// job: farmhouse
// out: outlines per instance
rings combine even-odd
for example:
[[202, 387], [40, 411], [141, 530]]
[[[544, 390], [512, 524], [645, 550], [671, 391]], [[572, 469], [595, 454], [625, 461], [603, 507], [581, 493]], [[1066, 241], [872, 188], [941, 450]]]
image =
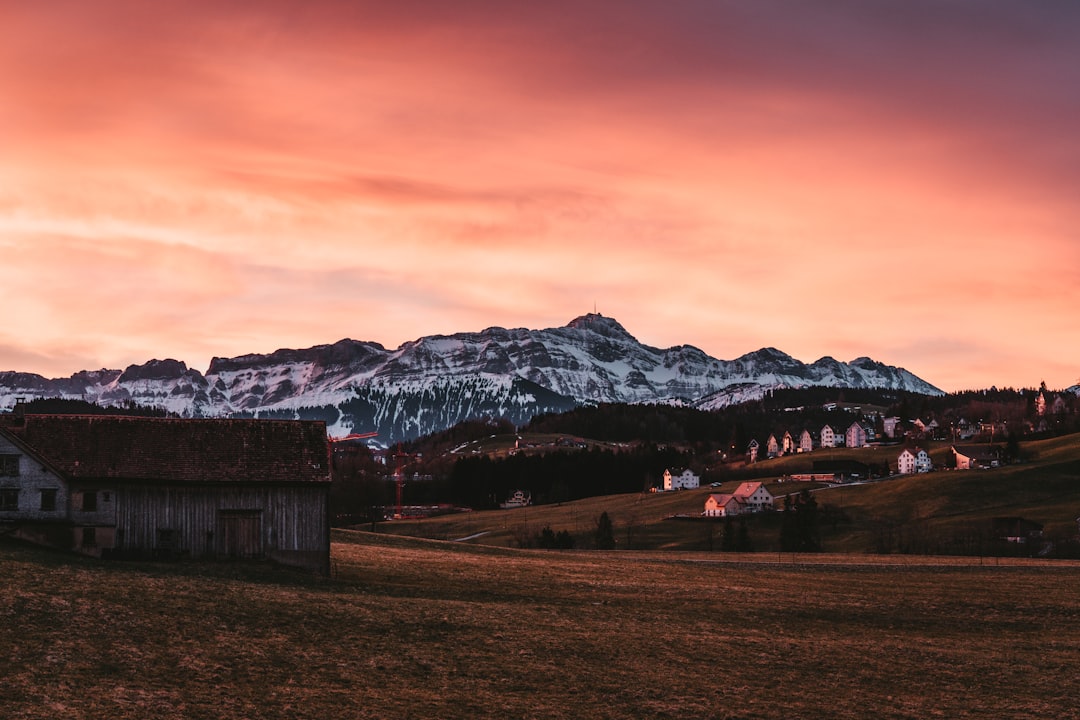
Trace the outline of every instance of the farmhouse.
[[900, 427], [901, 419], [895, 416], [883, 418], [882, 423], [883, 431], [885, 436], [891, 438], [896, 437], [898, 427]]
[[996, 446], [986, 445], [953, 445], [952, 449], [956, 462], [956, 469], [960, 470], [996, 467], [1000, 464], [1000, 451]]
[[756, 439], [752, 439], [748, 445], [747, 451], [748, 463], [756, 463], [759, 449], [759, 444]]
[[1030, 542], [1036, 542], [1042, 538], [1044, 529], [1042, 524], [1020, 517], [994, 517], [992, 521], [992, 533], [994, 537], [1009, 542], [1023, 544]]
[[897, 474], [927, 473], [932, 469], [932, 463], [925, 449], [917, 448], [905, 448], [900, 454], [897, 461]]
[[766, 443], [766, 454], [767, 458], [774, 458], [780, 456], [780, 447], [775, 435], [776, 434], [770, 434]]
[[0, 417], [0, 523], [5, 531], [32, 541], [96, 556], [130, 557], [263, 558], [324, 573], [329, 571], [329, 524], [327, 507], [330, 483], [326, 429], [323, 422], [13, 414]]
[[847, 447], [863, 447], [867, 446], [868, 436], [867, 428], [862, 424], [856, 421], [850, 425], [845, 434], [845, 443]]
[[761, 482], [744, 482], [738, 486], [733, 495], [741, 501], [749, 512], [757, 512], [773, 508], [774, 498]]
[[530, 492], [523, 490], [515, 490], [510, 496], [506, 502], [500, 504], [501, 509], [507, 509], [524, 507], [532, 505], [532, 498]]
[[663, 487], [665, 491], [684, 489], [695, 489], [699, 487], [700, 478], [689, 469], [682, 470], [673, 475], [671, 471], [666, 469], [663, 476]]
[[744, 482], [733, 493], [711, 494], [705, 501], [703, 515], [707, 517], [725, 517], [762, 511], [773, 508], [774, 498], [761, 482]]
[[710, 494], [705, 503], [703, 514], [707, 517], [726, 517], [740, 514], [745, 511], [745, 505], [739, 498], [732, 494]]

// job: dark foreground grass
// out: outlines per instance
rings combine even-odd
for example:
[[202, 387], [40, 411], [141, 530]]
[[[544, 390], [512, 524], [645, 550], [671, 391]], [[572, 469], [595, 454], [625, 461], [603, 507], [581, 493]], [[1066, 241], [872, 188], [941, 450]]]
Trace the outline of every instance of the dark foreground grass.
[[518, 551], [338, 532], [334, 549], [335, 579], [317, 580], [249, 565], [173, 565], [100, 563], [0, 544], [0, 718], [1055, 718], [1078, 717], [1073, 682], [1080, 666], [1080, 568], [1077, 564], [941, 565], [877, 566], [866, 556], [817, 565], [718, 561], [714, 555]]

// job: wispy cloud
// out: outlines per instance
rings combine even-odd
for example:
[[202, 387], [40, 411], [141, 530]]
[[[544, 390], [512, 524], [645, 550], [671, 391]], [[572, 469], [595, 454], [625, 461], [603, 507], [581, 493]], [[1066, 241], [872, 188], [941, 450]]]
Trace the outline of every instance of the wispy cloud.
[[[799, 357], [866, 355], [911, 367], [942, 387], [1073, 382], [1067, 359], [1080, 352], [1075, 322], [1080, 215], [1080, 96], [1067, 90], [1080, 82], [1080, 10], [1066, 3], [825, 2], [619, 2], [530, 4], [403, 2], [113, 2], [26, 3], [6, 9], [0, 32], [0, 144], [0, 246], [5, 293], [18, 293], [20, 311], [0, 340], [0, 366], [31, 370], [135, 362], [168, 354], [201, 366], [210, 356], [331, 342], [346, 335], [393, 345], [423, 334], [504, 325], [558, 325], [598, 304], [646, 343], [691, 343], [724, 358], [771, 344]], [[972, 362], [964, 347], [993, 362]]]

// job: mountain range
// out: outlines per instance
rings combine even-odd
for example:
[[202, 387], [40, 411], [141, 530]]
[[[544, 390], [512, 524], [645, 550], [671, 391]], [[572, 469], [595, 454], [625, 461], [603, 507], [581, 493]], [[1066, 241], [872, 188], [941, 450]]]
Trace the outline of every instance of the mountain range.
[[939, 396], [942, 391], [905, 370], [861, 357], [845, 363], [826, 356], [808, 365], [770, 346], [732, 360], [719, 360], [688, 344], [660, 350], [640, 343], [614, 319], [590, 312], [561, 327], [542, 330], [491, 328], [478, 332], [423, 337], [390, 350], [377, 343], [345, 339], [329, 345], [213, 359], [205, 375], [177, 360], [154, 360], [122, 370], [79, 371], [69, 378], [49, 379], [32, 373], [0, 372], [0, 407], [12, 407], [18, 398], [54, 397], [86, 400], [107, 406], [142, 405], [192, 417], [245, 417], [324, 419], [332, 436], [376, 431], [378, 443], [389, 443], [445, 429], [465, 419], [499, 416], [521, 425], [536, 414], [563, 411], [587, 403], [676, 403], [708, 410], [759, 398], [772, 389], [813, 386], [900, 390]]

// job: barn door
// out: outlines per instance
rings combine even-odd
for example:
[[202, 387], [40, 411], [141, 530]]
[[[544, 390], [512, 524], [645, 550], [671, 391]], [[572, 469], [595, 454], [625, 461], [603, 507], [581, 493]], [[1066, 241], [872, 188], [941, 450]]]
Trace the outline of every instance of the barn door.
[[222, 545], [221, 550], [223, 555], [229, 558], [258, 558], [263, 556], [263, 548], [261, 526], [261, 511], [255, 510], [221, 510], [219, 514], [220, 537]]

